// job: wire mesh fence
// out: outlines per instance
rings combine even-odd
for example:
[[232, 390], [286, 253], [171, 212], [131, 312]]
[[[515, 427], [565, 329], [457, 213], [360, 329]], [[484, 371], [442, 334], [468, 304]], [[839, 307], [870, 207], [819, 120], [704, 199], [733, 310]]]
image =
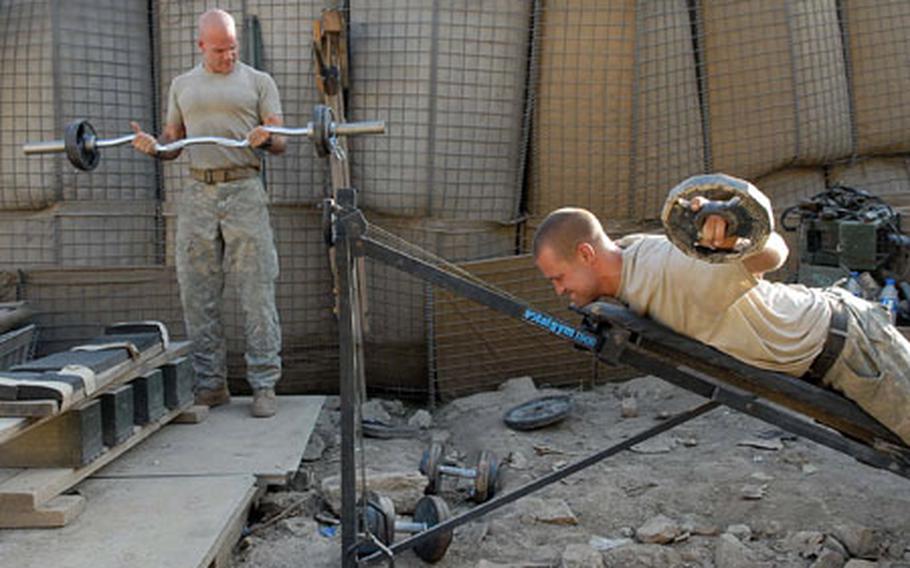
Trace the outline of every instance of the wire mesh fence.
[[[341, 9], [349, 22], [347, 120], [386, 120], [385, 136], [351, 139], [348, 144], [353, 183], [369, 221], [453, 263], [485, 260], [471, 266], [518, 296], [527, 295], [551, 310], [560, 306], [521, 253], [527, 251], [523, 237], [553, 208], [575, 204], [593, 210], [615, 234], [653, 227], [668, 189], [692, 174], [721, 171], [752, 180], [771, 196], [776, 212], [839, 182], [882, 195], [899, 212], [910, 206], [910, 68], [904, 63], [910, 32], [910, 4], [903, 0], [0, 0], [0, 270], [23, 274], [14, 295], [37, 303], [45, 349], [95, 333], [94, 325], [127, 315], [133, 320], [159, 310], [181, 334], [179, 295], [172, 272], [179, 195], [189, 185], [188, 156], [161, 164], [124, 147], [105, 149], [94, 172], [77, 172], [63, 156], [23, 157], [24, 142], [61, 138], [68, 121], [87, 117], [103, 138], [127, 133], [130, 119], [161, 132], [171, 80], [199, 63], [196, 29], [199, 13], [216, 5], [235, 15], [243, 60], [275, 77], [287, 126], [305, 126], [321, 98], [316, 86], [312, 27], [324, 9]], [[495, 385], [505, 374], [531, 374], [546, 382], [569, 383], [594, 372], [589, 360], [530, 336], [413, 278], [374, 263], [367, 264], [368, 312], [371, 326], [366, 335], [368, 383], [419, 397], [433, 383], [445, 397]], [[327, 160], [317, 157], [307, 139], [292, 139], [287, 154], [266, 159], [264, 177], [281, 268], [277, 291], [284, 343], [286, 391], [333, 390], [338, 381], [334, 286], [317, 204], [332, 191]], [[243, 388], [243, 318], [229, 277], [225, 307], [233, 388]], [[164, 282], [155, 289], [118, 276], [116, 291], [88, 293], [93, 271], [99, 281], [138, 265]], [[77, 289], [41, 275], [75, 272], [86, 287]], [[105, 297], [134, 298], [136, 318]], [[774, 277], [793, 278], [798, 254]]]

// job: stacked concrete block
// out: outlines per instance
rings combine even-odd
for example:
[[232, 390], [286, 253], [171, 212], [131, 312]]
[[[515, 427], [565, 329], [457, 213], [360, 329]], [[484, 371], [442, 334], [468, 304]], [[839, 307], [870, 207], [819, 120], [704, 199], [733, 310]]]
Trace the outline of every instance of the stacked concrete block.
[[846, 68], [837, 16], [837, 3], [833, 0], [774, 0], [763, 2], [748, 0], [718, 0], [701, 4], [707, 93], [706, 109], [709, 123], [710, 157], [709, 169], [747, 178], [759, 177], [791, 164], [815, 164], [850, 155], [852, 148]]
[[845, 0], [843, 3], [850, 58], [851, 83], [856, 132], [856, 153], [860, 155], [879, 154], [910, 151], [910, 74], [907, 69], [907, 48], [910, 25], [910, 3], [903, 0]]
[[351, 119], [386, 119], [388, 132], [379, 138], [352, 141], [354, 185], [363, 189], [361, 203], [365, 208], [389, 215], [504, 222], [516, 219], [520, 198], [521, 146], [531, 3], [502, 0], [481, 3], [462, 1], [440, 3], [431, 1], [364, 2], [351, 4]]

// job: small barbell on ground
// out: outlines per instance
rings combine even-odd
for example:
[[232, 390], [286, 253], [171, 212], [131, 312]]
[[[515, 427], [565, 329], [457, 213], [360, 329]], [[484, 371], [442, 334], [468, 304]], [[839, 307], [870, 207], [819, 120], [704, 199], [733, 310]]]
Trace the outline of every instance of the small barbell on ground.
[[487, 450], [481, 451], [473, 468], [467, 468], [455, 466], [444, 463], [445, 455], [445, 447], [443, 443], [434, 440], [428, 449], [424, 451], [420, 464], [420, 471], [428, 477], [429, 481], [425, 491], [429, 494], [435, 494], [440, 490], [442, 477], [449, 476], [473, 480], [472, 500], [478, 503], [482, 503], [492, 498], [495, 494], [498, 483], [499, 467], [499, 460], [493, 452]]
[[[368, 532], [374, 536], [384, 545], [393, 544], [395, 533], [417, 534], [424, 531], [447, 520], [452, 516], [444, 500], [436, 496], [424, 496], [417, 502], [411, 521], [402, 521], [397, 519], [394, 504], [390, 498], [369, 491], [365, 514], [360, 517], [365, 518]], [[414, 547], [415, 554], [424, 561], [432, 563], [442, 559], [451, 543], [453, 536], [453, 531], [443, 531]], [[374, 553], [377, 547], [365, 544], [358, 549], [361, 556]]]
[[[87, 120], [81, 119], [72, 122], [65, 127], [63, 140], [26, 143], [22, 148], [26, 155], [65, 153], [73, 166], [80, 170], [90, 171], [96, 168], [100, 159], [100, 149], [130, 144], [135, 138], [135, 133], [110, 139], [99, 139], [95, 130]], [[343, 123], [336, 122], [332, 108], [324, 105], [316, 105], [313, 112], [313, 121], [302, 128], [270, 126], [263, 127], [272, 134], [288, 136], [305, 136], [312, 141], [318, 155], [323, 158], [333, 151], [337, 137], [367, 134], [380, 134], [385, 132], [385, 121], [370, 121]], [[182, 149], [187, 146], [202, 144], [213, 144], [234, 148], [249, 148], [249, 141], [211, 136], [185, 138], [166, 144], [156, 144], [157, 153], [164, 153]]]

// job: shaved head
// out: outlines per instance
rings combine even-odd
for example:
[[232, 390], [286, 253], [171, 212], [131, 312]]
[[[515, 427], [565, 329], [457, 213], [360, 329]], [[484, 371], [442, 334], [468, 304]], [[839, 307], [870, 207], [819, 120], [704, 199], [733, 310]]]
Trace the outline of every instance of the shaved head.
[[538, 258], [544, 247], [551, 249], [559, 258], [568, 260], [574, 256], [579, 244], [588, 243], [597, 248], [609, 241], [598, 218], [589, 211], [579, 208], [567, 207], [553, 211], [546, 217], [538, 228], [534, 236], [532, 249], [534, 258]]
[[236, 26], [234, 18], [224, 10], [218, 9], [210, 9], [203, 13], [198, 20], [198, 35], [200, 39], [210, 32], [223, 32], [232, 35], [236, 35]]
[[208, 71], [220, 74], [228, 74], [233, 71], [238, 55], [236, 28], [234, 18], [225, 11], [218, 9], [211, 9], [203, 13], [198, 19], [198, 38], [197, 43], [203, 58], [203, 64]]

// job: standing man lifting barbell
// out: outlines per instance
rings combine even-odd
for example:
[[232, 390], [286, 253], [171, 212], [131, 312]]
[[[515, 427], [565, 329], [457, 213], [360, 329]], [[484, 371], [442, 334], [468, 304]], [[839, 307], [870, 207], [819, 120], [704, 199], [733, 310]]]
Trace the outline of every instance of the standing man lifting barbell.
[[[178, 204], [176, 267], [187, 332], [194, 345], [193, 362], [197, 377], [196, 403], [213, 407], [230, 401], [226, 380], [226, 345], [221, 317], [225, 272], [235, 275], [245, 320], [247, 380], [254, 393], [251, 414], [255, 417], [271, 417], [278, 410], [274, 388], [281, 375], [281, 335], [275, 300], [275, 281], [278, 275], [278, 260], [269, 220], [266, 193], [259, 174], [261, 158], [253, 148], [265, 149], [273, 155], [285, 152], [286, 138], [270, 133], [261, 126], [282, 126], [280, 99], [276, 84], [270, 76], [237, 61], [237, 41], [235, 21], [229, 13], [212, 8], [201, 15], [198, 21], [198, 46], [202, 55], [202, 63], [174, 79], [170, 87], [162, 144], [188, 137], [217, 136], [248, 139], [251, 148], [229, 148], [212, 144], [189, 147], [190, 174], [196, 182], [185, 189]], [[160, 154], [155, 150], [156, 140], [132, 122], [136, 137], [132, 145], [143, 153], [165, 160], [175, 159], [182, 150]]]

